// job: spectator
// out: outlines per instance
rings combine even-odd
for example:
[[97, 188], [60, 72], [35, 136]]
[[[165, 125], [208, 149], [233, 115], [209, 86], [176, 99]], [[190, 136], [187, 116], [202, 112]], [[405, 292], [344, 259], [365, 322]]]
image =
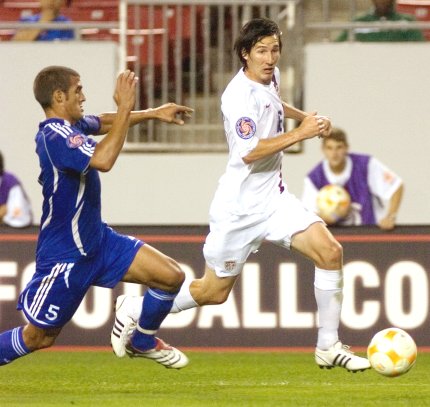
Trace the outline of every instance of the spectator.
[[322, 140], [322, 149], [325, 159], [309, 172], [305, 179], [302, 200], [306, 207], [314, 212], [318, 212], [316, 203], [319, 190], [327, 184], [335, 184], [343, 186], [349, 193], [351, 197], [351, 208], [347, 217], [339, 222], [340, 225], [379, 225], [380, 229], [389, 230], [395, 227], [396, 216], [401, 202], [403, 190], [402, 180], [378, 160], [370, 155], [349, 153], [347, 138], [345, 132], [338, 128], [334, 128], [331, 135]]
[[0, 151], [0, 222], [12, 227], [24, 227], [29, 226], [32, 222], [32, 214], [30, 202], [18, 178], [12, 173], [4, 171], [4, 163], [3, 156]]
[[[21, 18], [21, 22], [45, 23], [50, 22], [70, 22], [71, 20], [60, 13], [61, 8], [65, 5], [65, 0], [40, 0], [40, 13], [33, 15]], [[16, 41], [42, 41], [65, 40], [70, 40], [74, 39], [74, 34], [73, 30], [47, 29], [34, 28], [36, 29], [23, 29], [18, 31], [12, 39]], [[67, 4], [68, 6], [72, 0], [67, 0]]]
[[[390, 30], [379, 28], [359, 28], [354, 30], [354, 38], [358, 41], [368, 42], [389, 41], [393, 42], [410, 41], [424, 41], [425, 38], [421, 30], [413, 29], [388, 29]], [[407, 14], [401, 14], [396, 11], [396, 0], [372, 0], [375, 8], [367, 14], [358, 17], [353, 20], [356, 22], [401, 21], [399, 22], [415, 21], [414, 16]], [[337, 41], [347, 41], [349, 33], [346, 29], [337, 39]]]

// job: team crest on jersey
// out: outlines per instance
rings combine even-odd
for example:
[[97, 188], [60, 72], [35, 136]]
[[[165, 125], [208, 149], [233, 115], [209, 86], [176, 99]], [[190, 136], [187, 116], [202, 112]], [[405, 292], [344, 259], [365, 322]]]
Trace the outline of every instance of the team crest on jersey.
[[256, 125], [254, 121], [251, 118], [247, 117], [241, 117], [236, 123], [236, 131], [239, 136], [243, 139], [249, 139], [254, 136], [254, 135], [256, 131]]
[[230, 272], [234, 270], [236, 267], [236, 261], [225, 261], [224, 263], [224, 267], [226, 271]]
[[66, 143], [69, 148], [78, 148], [84, 144], [85, 143], [85, 139], [83, 135], [81, 134], [76, 134], [76, 133], [68, 136], [66, 140]]

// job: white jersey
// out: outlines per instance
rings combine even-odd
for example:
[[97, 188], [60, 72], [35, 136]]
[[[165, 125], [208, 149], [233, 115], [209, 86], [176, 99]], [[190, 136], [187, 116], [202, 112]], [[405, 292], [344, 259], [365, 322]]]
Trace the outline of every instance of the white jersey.
[[243, 215], [262, 213], [269, 215], [276, 209], [276, 203], [280, 194], [285, 188], [282, 182], [281, 167], [283, 153], [281, 152], [249, 164], [244, 163], [243, 158], [255, 148], [260, 139], [272, 138], [284, 132], [283, 124], [284, 118], [283, 106], [278, 92], [279, 86], [279, 71], [277, 67], [271, 85], [264, 85], [248, 79], [242, 68], [228, 85], [221, 98], [221, 107], [224, 123], [224, 127], [229, 148], [229, 159], [225, 172], [220, 179], [217, 191], [211, 206], [211, 215], [215, 214], [224, 213]]

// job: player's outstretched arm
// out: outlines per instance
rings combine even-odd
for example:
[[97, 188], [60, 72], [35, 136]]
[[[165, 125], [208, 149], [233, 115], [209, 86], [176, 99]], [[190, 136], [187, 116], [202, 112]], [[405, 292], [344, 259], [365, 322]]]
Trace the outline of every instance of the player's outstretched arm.
[[125, 141], [129, 126], [130, 119], [130, 115], [135, 103], [137, 78], [132, 71], [126, 70], [118, 76], [114, 96], [115, 101], [118, 107], [117, 112], [110, 128], [105, 137], [97, 145], [90, 161], [90, 166], [104, 172], [109, 171], [113, 166], [122, 148]]
[[[184, 125], [184, 118], [191, 117], [191, 113], [195, 110], [186, 106], [178, 105], [174, 103], [168, 103], [156, 108], [151, 108], [144, 110], [132, 111], [130, 115], [130, 121], [129, 125], [130, 127], [147, 120], [159, 120], [167, 123], [171, 123], [179, 125]], [[109, 131], [116, 116], [117, 112], [107, 112], [99, 115], [101, 125], [98, 135], [106, 134]]]
[[[153, 115], [152, 119], [156, 119], [163, 122], [176, 124], [178, 125], [182, 125], [186, 122], [182, 119], [191, 117], [191, 115], [195, 110], [186, 106], [178, 105], [174, 103], [167, 103], [159, 107], [153, 109], [149, 109]], [[134, 125], [133, 120], [134, 118], [132, 113], [131, 121]]]

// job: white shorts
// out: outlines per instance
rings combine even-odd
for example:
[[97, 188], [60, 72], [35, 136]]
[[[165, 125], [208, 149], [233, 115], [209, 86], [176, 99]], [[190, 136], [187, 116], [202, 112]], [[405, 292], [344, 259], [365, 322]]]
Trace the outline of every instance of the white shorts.
[[265, 214], [239, 215], [228, 214], [220, 216], [212, 216], [210, 224], [210, 232], [207, 236], [203, 251], [206, 262], [216, 273], [218, 277], [228, 277], [240, 274], [249, 255], [258, 249], [264, 240], [269, 241], [286, 248], [290, 248], [292, 237], [299, 232], [306, 230], [312, 223], [324, 221], [319, 217], [305, 208], [299, 199], [286, 190], [280, 197], [277, 209], [270, 215]]

